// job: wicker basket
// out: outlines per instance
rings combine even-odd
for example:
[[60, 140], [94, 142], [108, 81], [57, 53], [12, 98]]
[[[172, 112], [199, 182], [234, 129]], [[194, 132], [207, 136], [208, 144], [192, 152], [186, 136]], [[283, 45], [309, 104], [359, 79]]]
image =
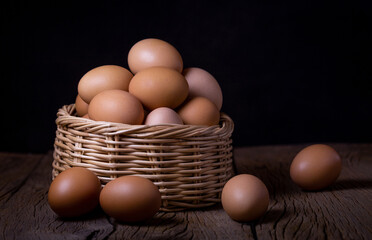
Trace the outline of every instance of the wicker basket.
[[90, 120], [75, 116], [75, 104], [70, 104], [62, 107], [58, 112], [56, 121], [57, 127], [54, 149], [54, 156], [52, 177], [54, 178], [63, 170], [76, 166], [84, 167], [94, 172], [104, 185], [111, 180], [124, 175], [135, 175], [144, 177], [153, 181], [159, 188], [162, 198], [162, 211], [178, 211], [193, 208], [197, 208], [210, 206], [220, 201], [220, 196], [223, 186], [233, 174], [232, 149], [232, 141], [231, 136], [234, 128], [233, 121], [225, 114], [221, 114], [220, 125], [207, 127], [187, 125], [174, 125], [168, 124], [152, 126], [142, 125], [130, 125]]

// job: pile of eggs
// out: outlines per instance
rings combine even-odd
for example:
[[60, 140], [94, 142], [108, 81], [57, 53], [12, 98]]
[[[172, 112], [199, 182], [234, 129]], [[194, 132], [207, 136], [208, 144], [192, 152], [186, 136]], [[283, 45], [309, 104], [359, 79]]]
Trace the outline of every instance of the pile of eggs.
[[[200, 68], [189, 68], [183, 69], [183, 61], [181, 55], [171, 44], [159, 39], [145, 39], [136, 43], [130, 50], [128, 56], [129, 70], [118, 65], [106, 65], [94, 68], [85, 74], [79, 81], [75, 107], [78, 116], [92, 120], [136, 125], [181, 124], [209, 126], [218, 124], [220, 119], [220, 112], [222, 105], [222, 91], [216, 79], [208, 72]], [[73, 167], [62, 172], [51, 183], [48, 194], [48, 201], [51, 208], [56, 214], [62, 217], [77, 217], [85, 214], [100, 206], [110, 216], [120, 221], [127, 222], [134, 222], [143, 221], [152, 217], [161, 207], [161, 196], [158, 188], [150, 180], [135, 176], [122, 176], [111, 181], [102, 188], [98, 177], [88, 169], [79, 167]]]
[[199, 125], [209, 126], [218, 124], [223, 100], [221, 88], [215, 78], [208, 72], [200, 68], [195, 67], [183, 69], [183, 61], [179, 52], [171, 44], [159, 39], [145, 39], [136, 43], [130, 50], [128, 56], [129, 70], [118, 65], [106, 65], [95, 68], [86, 73], [80, 80], [78, 86], [78, 94], [75, 105], [78, 116], [98, 121], [112, 122], [136, 125], [176, 124]]

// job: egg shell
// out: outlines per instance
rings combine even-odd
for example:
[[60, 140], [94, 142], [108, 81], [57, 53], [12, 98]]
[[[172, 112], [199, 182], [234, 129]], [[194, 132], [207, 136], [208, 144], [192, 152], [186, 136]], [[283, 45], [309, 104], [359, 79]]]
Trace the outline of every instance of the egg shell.
[[134, 74], [147, 68], [154, 67], [165, 67], [173, 69], [179, 72], [182, 72], [183, 66], [183, 62], [182, 58], [180, 54], [174, 46], [165, 41], [159, 39], [149, 38], [140, 41], [133, 45], [128, 54], [128, 64], [130, 69]]
[[246, 222], [251, 221], [257, 219], [264, 214], [267, 210], [269, 203], [269, 193], [264, 183], [258, 178], [252, 175], [246, 174], [241, 174], [235, 176], [228, 181], [223, 188], [221, 199], [222, 205], [225, 211], [233, 220], [241, 222]]
[[48, 194], [48, 202], [52, 210], [61, 217], [76, 217], [88, 213], [97, 207], [99, 202], [99, 197], [101, 189], [101, 185], [97, 176], [89, 170], [81, 167], [73, 167], [62, 172], [54, 179], [50, 186]]
[[154, 216], [161, 206], [161, 196], [157, 186], [156, 186], [148, 179], [136, 176], [122, 176], [111, 181], [104, 187], [100, 195], [100, 204], [103, 210], [110, 216], [119, 221], [126, 222], [137, 222], [147, 220]]
[[138, 98], [147, 109], [152, 110], [161, 107], [166, 107], [174, 109], [182, 103], [187, 98], [188, 92], [188, 85], [186, 80], [182, 74], [172, 69], [161, 67], [154, 67], [152, 68], [148, 68], [144, 70], [137, 73], [132, 79], [129, 85], [129, 92]]
[[105, 65], [93, 69], [86, 73], [80, 80], [78, 86], [78, 91], [79, 95], [85, 102], [89, 104], [93, 97], [104, 90], [117, 89], [121, 90], [128, 91], [129, 83], [133, 76], [133, 74], [128, 70], [120, 66], [114, 65]]
[[183, 74], [188, 82], [189, 88], [189, 98], [200, 97], [204, 97], [210, 100], [216, 105], [218, 110], [220, 111], [222, 107], [223, 99], [222, 91], [220, 86], [216, 79], [207, 71], [200, 68], [193, 67], [191, 68], [187, 68], [183, 70]]
[[220, 114], [215, 104], [208, 99], [203, 97], [196, 97], [191, 99], [184, 104], [179, 108], [178, 113], [185, 124], [190, 125], [199, 125], [210, 126], [219, 124]]
[[296, 155], [291, 164], [290, 169], [290, 174], [291, 178], [297, 185], [306, 190], [320, 190], [330, 185], [335, 182], [340, 174], [342, 167], [342, 163], [340, 155], [338, 154], [336, 150], [329, 146], [324, 144], [315, 144], [307, 147], [303, 149]]
[[121, 123], [127, 124], [138, 125], [142, 124], [144, 117], [144, 111], [142, 105], [138, 99], [131, 94], [125, 91], [119, 90], [105, 90], [94, 97], [89, 105], [88, 112], [89, 116], [92, 120], [112, 122]]
[[84, 100], [83, 101], [79, 95], [77, 95], [75, 103], [75, 108], [78, 116], [83, 116], [88, 113], [88, 105]]
[[162, 107], [155, 109], [148, 114], [145, 121], [145, 125], [149, 125], [166, 124], [183, 124], [183, 122], [180, 116], [172, 109], [165, 107]]

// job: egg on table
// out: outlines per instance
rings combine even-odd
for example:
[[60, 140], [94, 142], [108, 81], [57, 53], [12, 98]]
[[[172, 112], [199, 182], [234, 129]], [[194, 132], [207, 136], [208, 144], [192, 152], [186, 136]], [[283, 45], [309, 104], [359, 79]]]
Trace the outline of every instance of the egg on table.
[[246, 222], [254, 220], [262, 216], [267, 210], [269, 203], [269, 193], [264, 183], [258, 178], [252, 175], [248, 174], [241, 174], [235, 176], [228, 181], [223, 188], [221, 198], [222, 206], [225, 211], [233, 220], [241, 222]]
[[320, 190], [327, 187], [336, 181], [336, 180], [340, 174], [342, 167], [342, 163], [340, 155], [338, 154], [336, 150], [329, 146], [324, 144], [315, 144], [307, 147], [301, 150], [295, 157], [292, 162], [290, 166], [290, 176], [293, 181], [294, 182], [303, 189], [308, 190]]
[[100, 195], [100, 204], [103, 210], [110, 216], [121, 222], [138, 222], [146, 220], [154, 216], [159, 211], [161, 204], [161, 196], [158, 187], [154, 185], [151, 181], [145, 178], [137, 176], [123, 176], [113, 180], [106, 184]]
[[96, 175], [88, 169], [80, 167], [73, 167], [62, 172], [54, 179], [49, 188], [48, 195], [48, 202], [52, 210], [58, 215], [62, 217], [76, 217], [90, 212], [98, 206], [101, 187], [100, 181]]

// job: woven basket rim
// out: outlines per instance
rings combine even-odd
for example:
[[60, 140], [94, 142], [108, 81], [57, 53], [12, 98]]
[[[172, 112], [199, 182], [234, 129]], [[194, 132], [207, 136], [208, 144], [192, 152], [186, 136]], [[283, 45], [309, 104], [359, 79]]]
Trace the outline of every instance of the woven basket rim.
[[101, 121], [97, 121], [77, 116], [76, 117], [76, 113], [75, 104], [68, 104], [70, 105], [65, 105], [60, 108], [57, 113], [57, 119], [55, 120], [56, 124], [61, 126], [68, 125], [77, 127], [81, 126], [92, 128], [99, 128], [110, 129], [110, 132], [115, 132], [111, 134], [117, 134], [120, 132], [124, 133], [137, 132], [146, 133], [144, 132], [152, 133], [156, 132], [169, 131], [173, 132], [177, 131], [184, 132], [197, 132], [199, 136], [203, 132], [209, 133], [214, 131], [217, 135], [219, 131], [231, 134], [234, 128], [234, 122], [226, 113], [222, 112], [220, 114], [220, 118], [219, 125], [206, 126], [200, 125], [172, 124], [141, 125], [135, 125], [120, 123]]

